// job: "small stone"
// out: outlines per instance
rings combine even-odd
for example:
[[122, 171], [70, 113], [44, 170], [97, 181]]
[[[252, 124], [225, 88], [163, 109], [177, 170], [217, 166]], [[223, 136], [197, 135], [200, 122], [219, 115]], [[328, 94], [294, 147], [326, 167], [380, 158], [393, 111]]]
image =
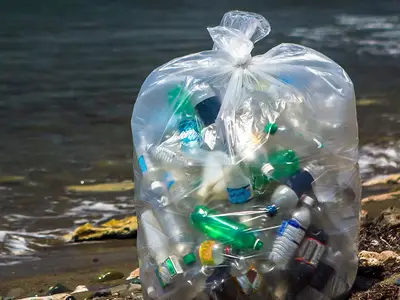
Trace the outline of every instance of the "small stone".
[[92, 296], [92, 298], [101, 297], [106, 297], [111, 295], [111, 292], [108, 290], [102, 290], [95, 292]]
[[123, 284], [121, 285], [120, 285], [110, 288], [110, 291], [112, 294], [117, 293], [118, 293], [118, 294], [127, 290], [129, 286], [127, 284]]
[[78, 285], [72, 293], [71, 291], [71, 294], [80, 293], [89, 291], [89, 289], [84, 285]]
[[48, 295], [53, 295], [63, 293], [67, 293], [72, 291], [65, 286], [61, 284], [58, 283], [53, 286], [50, 287], [48, 291]]
[[26, 293], [25, 292], [22, 288], [19, 287], [11, 289], [7, 294], [7, 297], [20, 298], [21, 298], [22, 295]]
[[129, 289], [132, 292], [141, 292], [142, 290], [142, 285], [138, 284], [130, 284]]
[[[392, 228], [399, 227], [400, 225], [400, 208], [396, 207], [390, 207], [381, 212], [380, 216], [374, 221], [377, 223]], [[400, 200], [400, 197], [400, 193], [399, 195]], [[399, 205], [400, 203], [399, 199], [399, 201]]]
[[104, 282], [116, 280], [120, 279], [124, 277], [124, 274], [120, 272], [116, 271], [109, 271], [102, 274], [98, 277], [98, 281], [100, 282]]
[[360, 218], [360, 225], [362, 226], [366, 225], [371, 222], [371, 220], [369, 216], [367, 211], [365, 210], [361, 210], [359, 220]]

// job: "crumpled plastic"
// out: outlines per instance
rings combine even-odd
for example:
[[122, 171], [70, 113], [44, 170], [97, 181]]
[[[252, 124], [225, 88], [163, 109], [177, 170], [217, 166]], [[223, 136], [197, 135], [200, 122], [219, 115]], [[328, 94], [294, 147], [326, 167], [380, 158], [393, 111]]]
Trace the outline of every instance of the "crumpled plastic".
[[224, 15], [219, 26], [207, 28], [214, 43], [213, 49], [175, 59], [154, 70], [143, 83], [134, 107], [131, 121], [134, 149], [135, 200], [139, 223], [138, 248], [141, 277], [146, 299], [272, 299], [332, 299], [346, 293], [354, 281], [357, 268], [357, 240], [361, 190], [358, 165], [358, 132], [354, 88], [349, 76], [338, 64], [315, 50], [296, 44], [281, 44], [258, 56], [251, 55], [255, 43], [268, 35], [271, 29], [267, 19], [257, 14], [232, 10]]

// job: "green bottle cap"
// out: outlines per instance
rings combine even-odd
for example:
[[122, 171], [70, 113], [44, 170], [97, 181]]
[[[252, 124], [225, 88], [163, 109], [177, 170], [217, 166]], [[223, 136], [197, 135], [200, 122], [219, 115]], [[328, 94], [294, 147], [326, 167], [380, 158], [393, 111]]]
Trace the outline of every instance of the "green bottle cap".
[[267, 133], [271, 133], [269, 134], [273, 135], [277, 132], [278, 128], [279, 127], [275, 124], [277, 123], [267, 123], [267, 124], [264, 128], [264, 132]]
[[185, 265], [189, 265], [196, 262], [196, 257], [194, 253], [192, 252], [184, 256], [183, 257], [183, 261]]
[[254, 245], [254, 250], [259, 250], [263, 247], [263, 243], [262, 241], [258, 239], [258, 241], [257, 239]]

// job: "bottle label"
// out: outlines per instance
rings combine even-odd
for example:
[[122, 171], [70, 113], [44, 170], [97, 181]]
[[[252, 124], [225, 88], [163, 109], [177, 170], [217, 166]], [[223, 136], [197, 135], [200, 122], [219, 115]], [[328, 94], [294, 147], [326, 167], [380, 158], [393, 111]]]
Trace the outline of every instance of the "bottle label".
[[252, 287], [253, 291], [256, 291], [260, 289], [262, 282], [262, 277], [258, 271], [257, 273], [257, 270], [253, 268], [251, 268], [246, 275]]
[[141, 155], [138, 159], [138, 163], [140, 170], [141, 168], [142, 173], [145, 173], [148, 169], [143, 155]]
[[288, 239], [297, 245], [301, 245], [300, 244], [303, 239], [305, 234], [305, 230], [298, 221], [294, 220], [295, 219], [290, 219], [290, 220], [282, 222], [281, 226], [278, 231], [277, 235]]
[[248, 202], [252, 197], [252, 190], [250, 185], [246, 185], [246, 186], [239, 188], [227, 188], [229, 202], [233, 203], [234, 204], [239, 204]]
[[302, 243], [298, 251], [297, 255], [296, 260], [300, 260], [306, 262], [306, 263], [315, 267], [317, 266], [326, 248], [326, 245], [317, 240], [313, 238], [306, 238]]
[[180, 274], [183, 274], [183, 270], [178, 260], [175, 256], [169, 256], [156, 270], [156, 275], [162, 287], [164, 287], [171, 283], [171, 281], [175, 279], [174, 278]]
[[179, 136], [182, 146], [187, 147], [200, 147], [201, 143], [201, 136], [198, 129], [198, 125], [196, 121], [197, 120], [190, 119], [188, 120], [184, 120], [180, 122], [179, 127], [179, 132], [180, 132]]
[[202, 242], [199, 248], [199, 255], [200, 261], [202, 265], [214, 265], [216, 264], [214, 260], [213, 261], [213, 256], [212, 254], [213, 246], [217, 243], [214, 241], [207, 240], [207, 241]]

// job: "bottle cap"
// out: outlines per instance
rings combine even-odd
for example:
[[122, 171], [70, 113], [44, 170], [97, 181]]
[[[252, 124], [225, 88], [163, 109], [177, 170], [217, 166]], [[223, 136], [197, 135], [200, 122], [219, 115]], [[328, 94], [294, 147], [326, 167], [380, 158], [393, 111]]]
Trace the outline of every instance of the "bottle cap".
[[261, 240], [257, 239], [255, 243], [253, 248], [255, 249], [253, 250], [260, 250], [263, 246], [263, 242]]
[[261, 170], [264, 175], [268, 177], [271, 177], [274, 170], [274, 167], [269, 163], [267, 163], [262, 166]]
[[303, 203], [308, 205], [310, 206], [314, 206], [312, 205], [316, 202], [315, 201], [313, 198], [306, 195], [303, 195], [303, 197], [301, 199]]
[[196, 262], [196, 257], [194, 253], [193, 252], [189, 252], [191, 253], [185, 255], [184, 257], [183, 255], [183, 261], [185, 265], [189, 265]]
[[279, 127], [275, 124], [277, 123], [267, 123], [265, 127], [264, 128], [264, 132], [267, 133], [271, 133], [269, 134], [273, 135], [277, 132], [278, 128]]

